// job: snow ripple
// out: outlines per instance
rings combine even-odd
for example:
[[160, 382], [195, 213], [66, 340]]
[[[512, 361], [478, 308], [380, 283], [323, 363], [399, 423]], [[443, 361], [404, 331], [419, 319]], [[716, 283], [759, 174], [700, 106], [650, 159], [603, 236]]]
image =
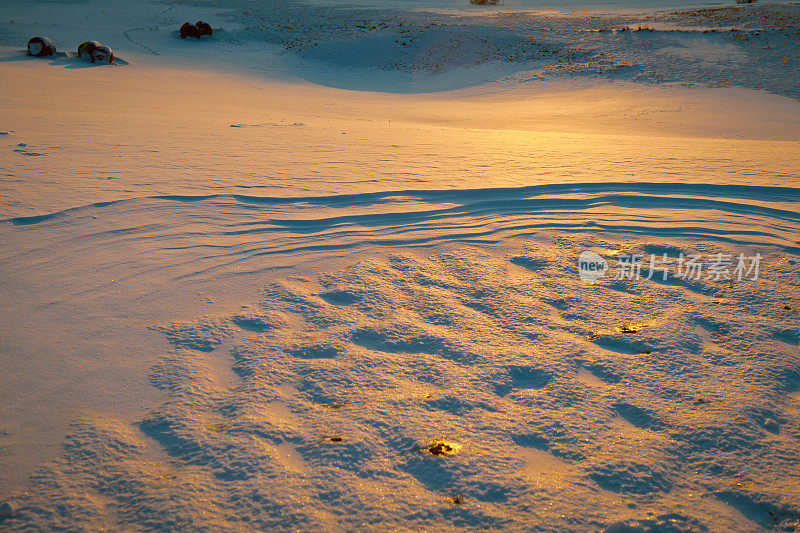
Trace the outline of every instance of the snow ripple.
[[[499, 189], [405, 191], [297, 198], [275, 198], [239, 195], [164, 196], [100, 203], [50, 214], [6, 220], [9, 227], [26, 232], [34, 244], [37, 226], [48, 236], [47, 228], [57, 227], [66, 247], [76, 239], [101, 248], [148, 243], [151, 255], [160, 254], [172, 258], [175, 274], [186, 277], [251, 272], [274, 266], [277, 257], [290, 259], [323, 252], [340, 253], [370, 247], [430, 247], [445, 243], [500, 243], [506, 240], [546, 232], [595, 233], [703, 240], [708, 239], [736, 246], [767, 244], [789, 253], [800, 254], [800, 191], [794, 188], [650, 183], [639, 184], [591, 183]], [[20, 251], [18, 257], [27, 257], [27, 251]]]

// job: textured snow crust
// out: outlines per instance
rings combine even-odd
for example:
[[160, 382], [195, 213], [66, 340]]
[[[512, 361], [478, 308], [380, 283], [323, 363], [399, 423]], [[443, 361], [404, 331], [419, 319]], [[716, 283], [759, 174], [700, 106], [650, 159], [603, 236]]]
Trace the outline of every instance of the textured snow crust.
[[[573, 260], [582, 249], [597, 250], [611, 261], [619, 253], [717, 253], [731, 250], [727, 242], [648, 241], [555, 233], [537, 242], [515, 242], [516, 252], [456, 246], [439, 252], [387, 251], [343, 269], [314, 276], [290, 276], [264, 287], [257, 299], [233, 314], [159, 326], [173, 347], [150, 370], [151, 383], [169, 394], [166, 402], [141, 417], [134, 429], [111, 418], [88, 415], [73, 424], [60, 458], [35, 476], [33, 488], [14, 503], [23, 511], [6, 526], [145, 528], [414, 530], [427, 528], [592, 529], [658, 531], [749, 531], [777, 526], [795, 527], [800, 516], [796, 460], [800, 444], [800, 358], [797, 351], [800, 327], [792, 296], [798, 293], [797, 257], [774, 248], [747, 247], [765, 253], [763, 279], [743, 282], [614, 280], [585, 285], [577, 277]], [[440, 438], [461, 446], [455, 455], [433, 456], [426, 447]], [[632, 335], [619, 327], [630, 322], [648, 326]]]
[[[0, 411], [0, 528], [7, 530], [219, 531], [290, 530], [794, 531], [800, 528], [800, 301], [800, 199], [797, 5], [760, 5], [666, 13], [595, 15], [488, 12], [432, 12], [233, 0], [155, 3], [120, 0], [35, 3], [11, 0], [0, 5], [2, 157], [0, 164], [0, 355], [3, 365]], [[758, 280], [603, 279], [589, 285], [578, 278], [577, 259], [587, 249], [614, 263], [621, 255], [762, 254]], [[131, 62], [95, 66], [64, 56], [41, 61], [14, 53], [30, 36], [47, 31], [62, 51], [89, 37], [107, 43]], [[182, 41], [174, 34], [180, 22], [203, 18], [216, 27], [213, 39]]]

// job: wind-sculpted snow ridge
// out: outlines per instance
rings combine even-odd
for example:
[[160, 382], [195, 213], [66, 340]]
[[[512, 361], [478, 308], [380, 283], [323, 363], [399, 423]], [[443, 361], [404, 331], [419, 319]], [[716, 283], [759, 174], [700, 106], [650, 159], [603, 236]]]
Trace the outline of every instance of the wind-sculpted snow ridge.
[[[363, 76], [352, 77], [352, 71], [379, 70], [402, 73], [410, 84], [408, 88], [394, 79], [394, 91], [414, 90], [434, 74], [481, 66], [494, 66], [488, 72], [473, 71], [462, 80], [448, 83], [472, 85], [495, 77], [524, 72], [528, 83], [558, 76], [599, 76], [649, 83], [676, 82], [701, 86], [740, 86], [771, 91], [797, 98], [800, 94], [796, 71], [800, 68], [800, 5], [743, 6], [638, 15], [585, 15], [490, 12], [484, 15], [449, 13], [278, 2], [255, 4], [230, 0], [219, 5], [233, 10], [248, 36], [280, 45], [297, 57], [326, 69], [306, 68], [301, 71], [313, 81], [351, 88], [372, 88]], [[478, 80], [474, 77], [489, 76], [486, 80]]]
[[[13, 502], [19, 513], [2, 524], [11, 530], [66, 528], [224, 531], [247, 530], [329, 530], [404, 531], [459, 528], [464, 530], [749, 531], [800, 525], [800, 477], [795, 465], [800, 447], [800, 358], [797, 351], [800, 323], [791, 295], [797, 296], [797, 256], [777, 252], [767, 253], [762, 278], [740, 282], [613, 280], [587, 285], [578, 279], [572, 259], [584, 248], [600, 251], [610, 260], [619, 252], [648, 254], [658, 247], [672, 254], [726, 250], [729, 243], [622, 242], [588, 234], [556, 237], [507, 254], [472, 248], [421, 255], [404, 250], [385, 251], [342, 270], [311, 277], [291, 276], [266, 286], [256, 300], [231, 314], [160, 326], [173, 346], [151, 370], [151, 382], [169, 396], [164, 403], [141, 417], [136, 431], [114, 420], [92, 415], [74, 424], [60, 458], [35, 476], [33, 487]], [[619, 325], [642, 324], [629, 331]]]
[[[27, 491], [10, 499], [15, 514], [1, 522], [6, 529], [204, 530], [467, 530], [748, 531], [800, 527], [800, 478], [796, 467], [800, 444], [800, 344], [797, 189], [777, 187], [600, 183], [465, 191], [403, 191], [293, 199], [224, 196], [147, 198], [108, 203], [2, 225], [3, 234], [28, 243], [2, 259], [8, 271], [48, 272], [51, 262], [74, 261], [77, 247], [81, 268], [102, 272], [132, 249], [138, 259], [114, 275], [178, 285], [188, 279], [227, 279], [284, 265], [287, 270], [235, 311], [148, 325], [171, 346], [150, 369], [150, 382], [166, 394], [163, 403], [140, 416], [135, 426], [108, 416], [87, 414], [73, 424], [59, 457], [31, 478]], [[624, 254], [712, 257], [721, 253], [762, 255], [759, 279], [624, 277], [612, 272], [591, 285], [578, 278], [577, 258], [585, 249], [598, 253], [611, 264]], [[299, 273], [290, 265], [357, 249], [362, 250], [347, 268]]]
[[6, 224], [25, 233], [8, 237], [15, 242], [25, 237], [18, 254], [4, 257], [13, 270], [13, 260], [29, 266], [40, 234], [45, 238], [44, 250], [62, 246], [51, 241], [55, 226], [67, 250], [76, 239], [97, 248], [99, 257], [115, 258], [121, 246], [150, 258], [161, 270], [183, 278], [209, 279], [219, 276], [255, 273], [320, 253], [341, 254], [373, 247], [432, 247], [447, 243], [498, 244], [508, 239], [559, 231], [649, 236], [727, 242], [733, 247], [757, 244], [771, 245], [787, 253], [800, 254], [800, 214], [797, 210], [800, 194], [796, 188], [778, 187], [659, 183], [587, 183], [510, 188], [430, 191], [411, 190], [295, 198], [262, 197], [241, 195], [165, 196], [100, 203], [46, 215], [9, 219]]

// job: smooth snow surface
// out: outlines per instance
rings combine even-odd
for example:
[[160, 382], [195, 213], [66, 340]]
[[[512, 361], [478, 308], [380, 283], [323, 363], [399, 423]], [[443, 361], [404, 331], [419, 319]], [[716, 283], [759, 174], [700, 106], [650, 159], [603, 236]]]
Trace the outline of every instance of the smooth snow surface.
[[[400, 9], [223, 0], [212, 2], [89, 1], [0, 4], [0, 530], [396, 531], [475, 530], [598, 531], [793, 531], [800, 527], [800, 276], [800, 122], [797, 5], [774, 5], [669, 13], [594, 15]], [[759, 279], [615, 279], [615, 268], [595, 283], [580, 281], [577, 258], [588, 249], [616, 267], [621, 256], [761, 255]], [[94, 38], [119, 51], [119, 65], [93, 65], [68, 55], [34, 60], [19, 51], [34, 34], [50, 36], [62, 51]], [[216, 28], [213, 39], [179, 40], [180, 23], [201, 18]]]

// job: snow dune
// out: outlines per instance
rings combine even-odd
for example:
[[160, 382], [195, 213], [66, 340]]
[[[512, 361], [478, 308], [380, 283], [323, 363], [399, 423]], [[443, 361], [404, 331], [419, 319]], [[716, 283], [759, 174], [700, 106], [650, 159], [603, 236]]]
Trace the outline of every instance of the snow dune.
[[[733, 88], [721, 90], [650, 87], [621, 81], [608, 85], [583, 79], [530, 83], [506, 81], [450, 93], [403, 95], [329, 89], [294, 81], [267, 80], [230, 73], [173, 67], [169, 61], [122, 66], [70, 69], [44, 61], [15, 57], [2, 66], [9, 74], [0, 81], [5, 96], [6, 132], [0, 139], [6, 146], [0, 219], [44, 214], [98, 202], [165, 195], [202, 196], [216, 194], [292, 197], [423, 189], [518, 187], [536, 184], [610, 181], [719, 183], [795, 186], [797, 182], [797, 140], [800, 136], [800, 112], [794, 99]], [[42, 111], [37, 102], [48, 102], [47, 127], [42, 127]]]

